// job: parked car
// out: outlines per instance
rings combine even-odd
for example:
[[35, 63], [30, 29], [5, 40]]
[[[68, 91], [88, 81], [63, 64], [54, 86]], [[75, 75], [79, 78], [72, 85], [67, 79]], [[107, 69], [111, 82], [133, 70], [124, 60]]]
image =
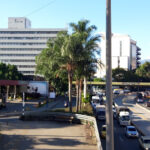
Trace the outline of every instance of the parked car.
[[103, 125], [101, 129], [100, 134], [101, 138], [106, 138], [106, 125]]
[[133, 137], [138, 138], [139, 136], [139, 134], [137, 130], [134, 126], [126, 126], [125, 130], [125, 134], [129, 139], [129, 137]]
[[139, 139], [139, 143], [141, 148], [145, 150], [150, 150], [150, 136], [141, 136]]

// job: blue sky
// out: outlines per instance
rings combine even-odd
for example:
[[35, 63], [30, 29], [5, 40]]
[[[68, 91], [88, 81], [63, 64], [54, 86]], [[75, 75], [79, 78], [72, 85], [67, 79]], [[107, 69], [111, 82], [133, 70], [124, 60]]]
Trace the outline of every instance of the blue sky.
[[[90, 23], [96, 25], [98, 29], [97, 32], [105, 32], [106, 20], [106, 0], [0, 0], [0, 28], [7, 28], [8, 21], [8, 17], [26, 17], [30, 19], [32, 23], [32, 28], [62, 28], [67, 27], [70, 22], [76, 22], [81, 19], [86, 19], [90, 20]], [[150, 46], [150, 6], [150, 0], [112, 0], [112, 32], [117, 33], [121, 33], [130, 35], [132, 39], [136, 40], [139, 47], [141, 47], [142, 59], [150, 59], [150, 52], [149, 54]]]

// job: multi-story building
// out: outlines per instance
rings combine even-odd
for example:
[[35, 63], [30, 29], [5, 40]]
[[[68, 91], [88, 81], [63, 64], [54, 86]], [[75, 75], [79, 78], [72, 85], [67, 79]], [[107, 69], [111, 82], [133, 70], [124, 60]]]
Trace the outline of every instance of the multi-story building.
[[[112, 69], [116, 68], [118, 67], [123, 68], [127, 70], [131, 70], [135, 69], [139, 66], [140, 62], [140, 57], [141, 53], [140, 52], [141, 50], [137, 45], [136, 41], [132, 40], [129, 35], [117, 34], [112, 34]], [[105, 34], [102, 33], [101, 36], [100, 46], [101, 52], [101, 60], [104, 65], [102, 68], [99, 68], [96, 74], [97, 77], [104, 77], [106, 74], [106, 38]]]
[[35, 60], [35, 56], [37, 56], [43, 49], [47, 47], [47, 43], [48, 39], [56, 37], [58, 32], [61, 31], [65, 31], [68, 29], [62, 28], [61, 29], [55, 28], [47, 28], [49, 29], [43, 28], [31, 28], [31, 22], [27, 18], [21, 17], [15, 18], [11, 17], [13, 18], [8, 18], [8, 28], [4, 29], [0, 29], [0, 62], [6, 63], [7, 64], [11, 64], [17, 66], [19, 72], [23, 73], [25, 75], [34, 75], [35, 73], [35, 66], [36, 68]]

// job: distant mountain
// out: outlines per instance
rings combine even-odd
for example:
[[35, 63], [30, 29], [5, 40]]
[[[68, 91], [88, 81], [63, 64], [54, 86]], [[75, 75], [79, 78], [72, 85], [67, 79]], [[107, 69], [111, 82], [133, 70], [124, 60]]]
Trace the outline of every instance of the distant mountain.
[[149, 63], [150, 61], [150, 59], [143, 59], [142, 61], [141, 59], [141, 64], [143, 64], [148, 61]]

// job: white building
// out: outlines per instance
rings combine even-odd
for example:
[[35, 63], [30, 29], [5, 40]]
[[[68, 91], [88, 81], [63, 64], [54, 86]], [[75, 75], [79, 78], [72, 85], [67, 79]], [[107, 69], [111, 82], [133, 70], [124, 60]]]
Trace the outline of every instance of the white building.
[[[129, 35], [117, 34], [112, 34], [112, 69], [116, 68], [118, 67], [123, 68], [127, 70], [132, 70], [137, 68], [140, 63], [140, 61], [139, 63], [141, 53], [139, 51], [141, 50], [137, 45], [136, 41], [132, 40], [130, 36]], [[104, 65], [105, 66], [100, 69], [99, 68], [95, 76], [100, 77], [104, 77], [106, 74], [106, 38], [105, 34], [101, 34], [100, 48], [101, 50], [101, 60]]]
[[58, 32], [61, 31], [66, 31], [65, 27], [61, 29], [55, 28], [51, 28], [45, 29], [47, 28], [42, 29], [36, 28], [31, 28], [31, 23], [28, 19], [23, 17], [18, 17], [20, 18], [8, 18], [8, 28], [4, 29], [0, 29], [0, 62], [2, 62], [8, 64], [16, 65], [19, 71], [25, 75], [34, 75], [35, 71], [35, 65], [36, 67], [35, 60], [35, 56], [37, 56], [43, 49], [47, 47], [46, 42], [47, 44], [48, 39], [53, 38], [55, 38]]

